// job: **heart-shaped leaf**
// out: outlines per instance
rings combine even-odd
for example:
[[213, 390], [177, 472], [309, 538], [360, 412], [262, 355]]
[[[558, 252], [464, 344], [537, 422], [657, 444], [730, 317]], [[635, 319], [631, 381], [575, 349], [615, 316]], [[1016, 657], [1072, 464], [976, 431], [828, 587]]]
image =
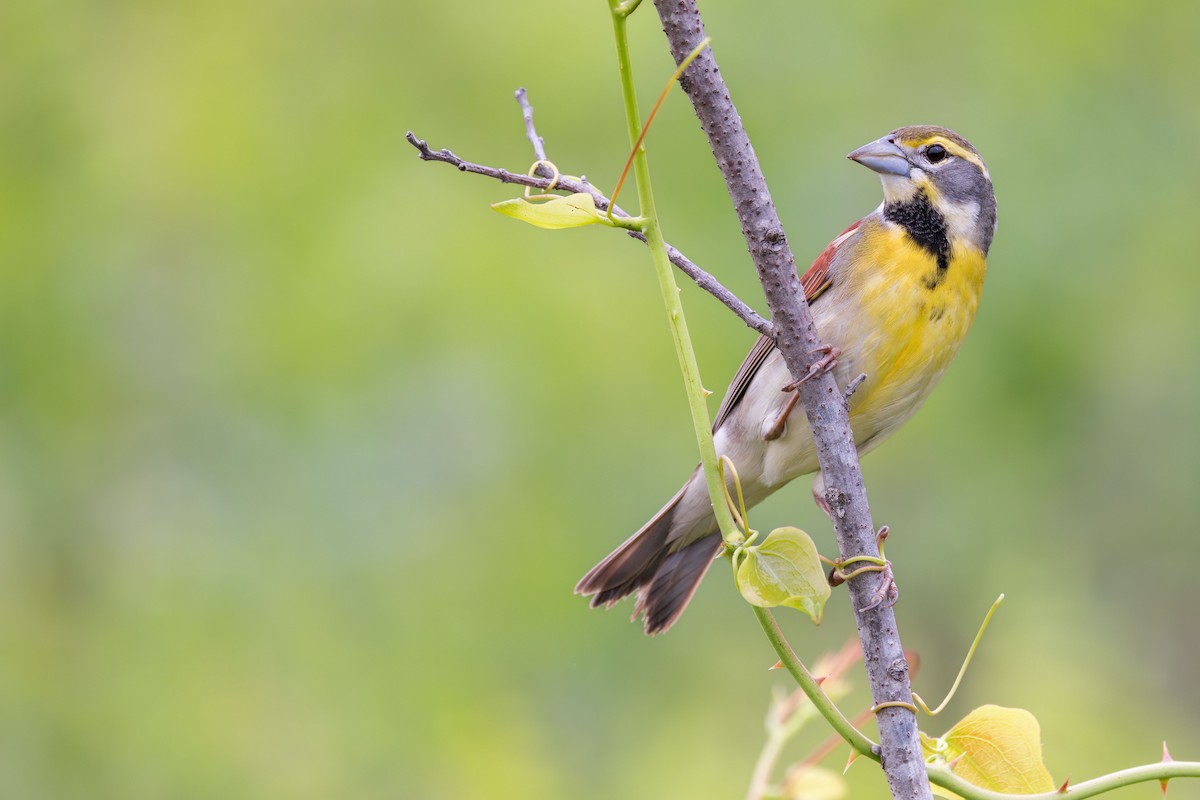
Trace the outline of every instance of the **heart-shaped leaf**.
[[825, 603], [831, 591], [822, 569], [814, 543], [804, 531], [794, 527], [784, 527], [772, 531], [760, 545], [745, 548], [735, 575], [736, 583], [741, 594], [751, 604], [762, 607], [789, 606], [804, 612], [816, 623], [820, 623]]
[[[1043, 762], [1039, 723], [1027, 710], [986, 705], [977, 708], [956, 724], [932, 747], [926, 746], [927, 755], [937, 754], [947, 761], [956, 775], [976, 786], [998, 792], [1013, 794], [1030, 794], [1053, 791], [1057, 788]], [[955, 797], [944, 789], [936, 789], [941, 796]]]

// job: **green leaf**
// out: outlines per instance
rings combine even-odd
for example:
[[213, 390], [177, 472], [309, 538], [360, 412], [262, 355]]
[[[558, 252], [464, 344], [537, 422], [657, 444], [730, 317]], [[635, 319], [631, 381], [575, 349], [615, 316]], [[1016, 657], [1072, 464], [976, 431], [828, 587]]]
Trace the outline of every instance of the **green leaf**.
[[[931, 743], [922, 738], [927, 755], [938, 755], [946, 761], [957, 776], [976, 786], [998, 792], [1013, 794], [1030, 794], [1053, 791], [1057, 788], [1043, 762], [1039, 723], [1027, 710], [986, 705], [977, 708], [956, 724], [938, 741]], [[944, 796], [955, 796], [943, 789], [937, 789]]]
[[760, 545], [745, 548], [735, 576], [738, 589], [747, 602], [760, 607], [789, 606], [804, 612], [818, 625], [821, 621], [824, 605], [831, 591], [822, 569], [815, 545], [804, 531], [792, 526], [773, 530]]
[[492, 204], [492, 208], [500, 213], [545, 229], [559, 229], [574, 228], [605, 221], [597, 212], [594, 199], [590, 194], [581, 192], [565, 196], [557, 196], [544, 202], [534, 203], [522, 198], [516, 198]]
[[843, 800], [848, 794], [847, 782], [841, 775], [824, 767], [808, 765], [793, 767], [787, 774], [782, 785], [783, 795], [790, 800]]

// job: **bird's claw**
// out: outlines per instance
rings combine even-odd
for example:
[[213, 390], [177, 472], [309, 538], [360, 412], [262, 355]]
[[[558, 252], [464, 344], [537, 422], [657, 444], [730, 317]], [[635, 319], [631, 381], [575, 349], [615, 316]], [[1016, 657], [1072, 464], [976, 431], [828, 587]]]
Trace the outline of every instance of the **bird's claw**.
[[789, 392], [796, 391], [798, 387], [811, 379], [827, 372], [837, 364], [837, 360], [842, 353], [841, 349], [830, 345], [824, 345], [810, 352], [824, 354], [812, 364], [806, 374], [800, 378], [784, 386], [781, 391]]
[[[871, 602], [859, 609], [860, 613], [882, 606], [889, 609], [897, 602], [899, 594], [898, 586], [895, 580], [890, 561], [883, 557], [883, 547], [890, 533], [890, 527], [884, 524], [876, 534], [877, 547], [880, 557], [868, 556], [858, 556], [835, 562], [828, 576], [828, 581], [831, 587], [837, 587], [853, 578], [868, 572], [877, 572], [881, 575], [877, 588], [873, 593]], [[844, 572], [846, 565], [867, 562], [867, 566], [859, 567], [849, 572]]]
[[883, 561], [880, 580], [876, 589], [872, 596], [872, 602], [859, 610], [864, 612], [882, 605], [886, 608], [894, 606], [898, 599], [899, 591], [890, 562], [883, 557], [884, 545], [890, 533], [890, 526], [884, 525], [876, 532], [877, 548]]
[[[830, 371], [838, 362], [838, 358], [841, 354], [841, 349], [828, 344], [823, 344], [815, 350], [810, 350], [810, 353], [823, 353], [821, 357], [812, 363], [804, 377], [787, 384], [782, 391], [793, 392], [797, 390], [804, 381], [814, 379], [819, 375]], [[787, 417], [791, 415], [800, 398], [799, 393], [791, 397], [773, 424], [762, 432], [763, 441], [773, 441], [781, 437], [787, 429]]]
[[898, 599], [899, 591], [890, 562], [885, 562], [877, 589], [872, 595], [872, 601], [858, 610], [861, 612], [865, 612], [880, 606], [887, 608], [894, 606]]
[[[824, 345], [811, 353], [823, 353], [822, 357], [815, 361], [804, 376], [783, 386], [781, 391], [788, 392], [795, 392], [801, 384], [831, 369], [837, 363], [837, 359], [841, 354], [841, 349], [832, 346]], [[785, 433], [788, 418], [798, 403], [799, 395], [795, 394], [789, 400], [779, 415], [769, 427], [765, 427], [762, 435], [765, 441], [774, 441]]]

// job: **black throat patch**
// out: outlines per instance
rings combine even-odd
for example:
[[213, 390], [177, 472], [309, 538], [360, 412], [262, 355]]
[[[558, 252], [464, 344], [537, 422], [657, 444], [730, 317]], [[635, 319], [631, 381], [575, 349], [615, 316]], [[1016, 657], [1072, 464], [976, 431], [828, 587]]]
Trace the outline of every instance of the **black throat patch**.
[[883, 212], [886, 219], [902, 226], [915, 243], [935, 257], [937, 262], [937, 270], [933, 275], [924, 280], [925, 286], [931, 290], [935, 288], [943, 281], [949, 265], [951, 248], [947, 233], [947, 227], [945, 219], [931, 204], [924, 190], [919, 190], [912, 199], [903, 203], [894, 203], [886, 204]]

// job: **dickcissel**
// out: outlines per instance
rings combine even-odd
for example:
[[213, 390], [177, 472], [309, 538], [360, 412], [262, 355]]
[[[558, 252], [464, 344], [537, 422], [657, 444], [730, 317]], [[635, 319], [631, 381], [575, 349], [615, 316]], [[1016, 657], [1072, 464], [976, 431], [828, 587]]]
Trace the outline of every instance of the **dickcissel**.
[[[884, 198], [880, 206], [836, 237], [801, 278], [821, 340], [835, 349], [834, 374], [843, 388], [862, 373], [866, 376], [849, 399], [850, 420], [860, 455], [876, 447], [915, 413], [956, 355], [977, 311], [984, 281], [986, 258], [997, 223], [997, 207], [989, 172], [975, 148], [959, 134], [937, 126], [902, 127], [850, 153], [847, 157], [880, 174]], [[575, 591], [592, 597], [591, 606], [610, 606], [629, 594], [638, 593], [633, 618], [643, 614], [647, 634], [665, 632], [682, 613], [723, 544], [700, 469], [650, 521], [582, 578]], [[764, 336], [757, 341], [735, 376], [716, 415], [713, 431], [717, 453], [729, 457], [736, 467], [748, 507], [758, 503], [793, 479], [819, 470], [812, 434], [804, 414], [795, 409], [797, 393], [780, 391], [794, 381], [772, 339]], [[813, 495], [823, 494], [818, 473]]]

